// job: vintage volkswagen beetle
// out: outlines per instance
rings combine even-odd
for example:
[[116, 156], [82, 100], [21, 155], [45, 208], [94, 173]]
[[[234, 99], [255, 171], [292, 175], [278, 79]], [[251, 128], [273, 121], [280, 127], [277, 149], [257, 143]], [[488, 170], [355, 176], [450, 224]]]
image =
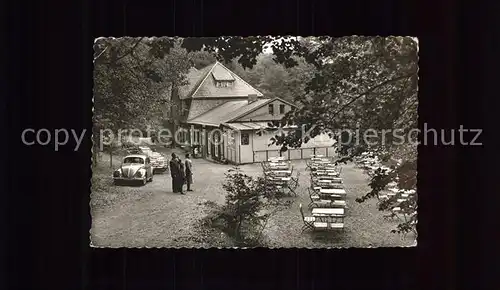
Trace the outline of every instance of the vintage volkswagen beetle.
[[113, 172], [113, 176], [115, 184], [120, 182], [127, 181], [138, 181], [145, 185], [149, 181], [153, 181], [153, 175], [151, 163], [149, 157], [145, 155], [133, 154], [135, 155], [128, 155], [123, 158], [122, 165], [117, 169]]

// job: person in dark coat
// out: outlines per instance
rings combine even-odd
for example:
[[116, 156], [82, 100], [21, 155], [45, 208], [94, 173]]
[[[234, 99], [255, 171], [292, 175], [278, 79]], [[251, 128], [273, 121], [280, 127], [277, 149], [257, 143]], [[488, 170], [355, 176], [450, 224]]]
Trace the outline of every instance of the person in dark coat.
[[172, 189], [174, 193], [175, 193], [179, 192], [177, 190], [176, 178], [179, 173], [179, 169], [177, 164], [176, 161], [176, 157], [177, 157], [175, 153], [173, 153], [171, 154], [172, 158], [169, 163], [170, 170], [172, 181]]
[[185, 164], [185, 175], [186, 179], [187, 191], [192, 191], [191, 186], [192, 182], [193, 184], [192, 177], [193, 171], [192, 166], [192, 162], [190, 159], [190, 154], [186, 154], [185, 157], [186, 157]]
[[178, 163], [179, 171], [178, 179], [177, 183], [178, 189], [181, 194], [184, 194], [183, 190], [183, 186], [185, 182], [185, 167], [183, 163], [179, 157], [176, 158], [178, 159], [176, 159]]
[[172, 180], [172, 188], [174, 193], [179, 193], [183, 194], [182, 189], [184, 170], [183, 166], [181, 167], [182, 163], [178, 157], [175, 153], [172, 153], [172, 158], [169, 164], [170, 165], [170, 169]]

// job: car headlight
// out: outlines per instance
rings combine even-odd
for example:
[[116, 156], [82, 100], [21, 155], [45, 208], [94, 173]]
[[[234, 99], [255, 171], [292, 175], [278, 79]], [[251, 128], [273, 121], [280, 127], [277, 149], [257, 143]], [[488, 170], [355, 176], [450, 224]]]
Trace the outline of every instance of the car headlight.
[[138, 177], [142, 177], [143, 176], [143, 172], [144, 171], [141, 170], [137, 171], [136, 176]]
[[115, 172], [114, 170], [113, 176], [116, 177], [120, 177], [121, 175], [121, 171], [120, 170], [116, 170]]

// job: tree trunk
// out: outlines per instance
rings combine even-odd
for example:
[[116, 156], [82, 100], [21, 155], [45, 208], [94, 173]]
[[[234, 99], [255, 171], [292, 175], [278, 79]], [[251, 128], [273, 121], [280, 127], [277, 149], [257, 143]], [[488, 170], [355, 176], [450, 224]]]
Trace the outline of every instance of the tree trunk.
[[[236, 230], [237, 241], [241, 241], [241, 227], [243, 219], [243, 217], [240, 213], [238, 216], [238, 222]], [[240, 205], [238, 201], [237, 206], [237, 212], [240, 212]]]
[[261, 228], [259, 233], [257, 237], [257, 241], [260, 242], [263, 232], [266, 227], [270, 217], [270, 214], [265, 220], [263, 226], [262, 224], [262, 228]]
[[171, 148], [173, 149], [177, 147], [176, 144], [177, 146], [176, 137], [176, 131], [177, 127], [175, 123], [175, 121], [176, 120], [172, 119], [171, 124], [172, 139]]
[[171, 148], [173, 149], [177, 147], [176, 140], [175, 141], [176, 136], [177, 124], [178, 116], [176, 112], [177, 109], [179, 109], [179, 101], [177, 93], [175, 88], [175, 84], [173, 83], [172, 82], [170, 96], [171, 100], [170, 109], [170, 115], [171, 123], [172, 141]]
[[111, 147], [109, 151], [110, 159], [110, 168], [113, 169], [113, 151]]

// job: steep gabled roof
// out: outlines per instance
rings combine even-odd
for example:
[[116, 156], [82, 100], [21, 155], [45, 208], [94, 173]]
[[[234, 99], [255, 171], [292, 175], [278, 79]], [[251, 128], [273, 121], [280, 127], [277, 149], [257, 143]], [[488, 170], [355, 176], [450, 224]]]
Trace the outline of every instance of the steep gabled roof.
[[224, 123], [237, 122], [241, 118], [259, 109], [272, 102], [277, 100], [293, 107], [297, 107], [291, 103], [286, 101], [279, 98], [263, 98], [250, 103], [246, 100], [235, 100], [226, 102], [198, 116], [187, 121], [189, 123], [206, 125], [215, 126], [219, 126]]
[[[256, 95], [261, 98], [263, 94], [254, 88], [219, 62], [215, 62], [215, 63], [200, 70], [193, 69], [189, 72], [187, 77], [189, 84], [180, 88], [180, 99], [195, 98], [214, 98], [237, 97], [246, 97], [249, 95]], [[218, 80], [233, 81], [233, 85], [226, 87], [218, 87], [214, 84], [216, 79]]]
[[281, 102], [289, 105], [293, 108], [297, 108], [297, 106], [287, 101], [277, 97], [270, 99], [265, 99], [266, 101], [261, 103], [260, 105], [245, 111], [240, 114], [233, 117], [232, 119], [228, 120], [228, 122], [232, 122], [237, 121], [237, 120], [246, 116], [251, 113], [268, 104], [277, 100]]
[[214, 66], [214, 67], [212, 70], [212, 75], [216, 81], [234, 81], [235, 79], [227, 69], [225, 69], [221, 66]]
[[213, 126], [220, 126], [221, 123], [225, 123], [246, 113], [267, 103], [270, 99], [260, 99], [250, 103], [246, 100], [235, 100], [226, 102], [221, 105], [198, 116], [186, 122], [190, 123]]
[[188, 98], [201, 83], [202, 81], [210, 70], [211, 70], [212, 66], [207, 66], [199, 70], [193, 67], [191, 68], [186, 76], [186, 77], [188, 84], [183, 86], [179, 88], [179, 91], [181, 99]]

